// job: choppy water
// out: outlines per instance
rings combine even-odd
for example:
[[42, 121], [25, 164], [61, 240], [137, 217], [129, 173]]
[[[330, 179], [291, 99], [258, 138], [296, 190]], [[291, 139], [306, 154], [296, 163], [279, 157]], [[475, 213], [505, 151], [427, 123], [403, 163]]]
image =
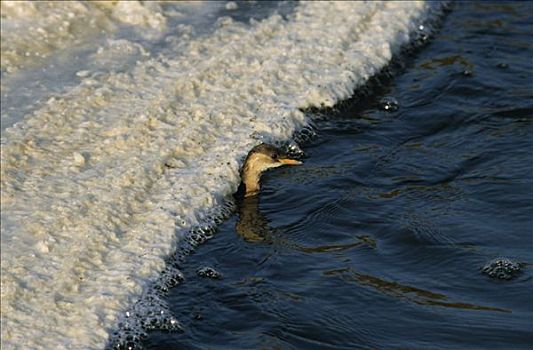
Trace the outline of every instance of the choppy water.
[[[147, 349], [430, 349], [529, 349], [533, 343], [532, 271], [533, 255], [533, 80], [532, 5], [527, 3], [491, 3], [468, 2], [455, 4], [436, 37], [414, 55], [403, 57], [394, 77], [382, 79], [365, 97], [333, 110], [312, 113], [319, 136], [303, 146], [307, 157], [303, 166], [273, 170], [264, 177], [264, 187], [258, 200], [246, 200], [235, 215], [219, 226], [215, 237], [200, 247], [181, 266], [186, 280], [168, 293], [167, 303], [184, 330], [180, 333], [152, 332], [144, 344]], [[493, 279], [481, 272], [487, 261], [504, 256], [522, 265], [522, 271], [511, 280]], [[222, 275], [215, 280], [198, 275], [198, 269], [211, 267]], [[394, 112], [384, 111], [382, 100], [396, 100], [401, 108]]]

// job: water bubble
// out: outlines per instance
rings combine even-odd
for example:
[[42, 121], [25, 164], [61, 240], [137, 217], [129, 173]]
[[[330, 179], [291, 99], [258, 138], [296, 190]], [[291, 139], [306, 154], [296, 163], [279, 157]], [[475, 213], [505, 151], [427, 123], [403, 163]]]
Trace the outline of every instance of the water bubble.
[[197, 275], [201, 277], [215, 279], [222, 279], [222, 277], [223, 277], [221, 273], [210, 267], [202, 267], [197, 270]]
[[200, 231], [194, 231], [196, 232], [192, 232], [190, 237], [191, 241], [191, 243], [195, 246], [197, 246], [204, 243], [207, 239], [207, 237]]
[[482, 272], [493, 278], [498, 279], [502, 279], [509, 280], [516, 276], [521, 270], [520, 264], [506, 258], [498, 258], [490, 261], [482, 268]]
[[225, 6], [226, 10], [234, 10], [238, 9], [238, 5], [237, 3], [233, 1], [229, 1]]
[[497, 65], [498, 68], [505, 69], [509, 67], [510, 66], [506, 63], [503, 62], [499, 63]]
[[167, 293], [170, 289], [184, 281], [184, 276], [182, 272], [176, 268], [172, 266], [167, 266], [163, 271], [160, 279], [155, 287], [162, 292]]
[[307, 142], [316, 137], [317, 134], [315, 130], [312, 125], [307, 125], [297, 132], [295, 136], [294, 137], [295, 142], [300, 143], [302, 143]]
[[290, 141], [283, 147], [285, 152], [289, 157], [294, 158], [300, 158], [304, 156], [304, 152], [300, 147], [295, 141]]
[[425, 29], [424, 25], [420, 25], [418, 28], [418, 30], [416, 36], [416, 41], [420, 44], [425, 44], [429, 39], [429, 35], [426, 28]]
[[398, 110], [400, 106], [398, 101], [393, 97], [385, 97], [380, 100], [380, 101], [379, 105], [380, 109], [385, 111], [392, 112], [396, 111]]
[[473, 76], [473, 71], [468, 69], [466, 69], [462, 71], [462, 75], [464, 76], [468, 76], [467, 77]]

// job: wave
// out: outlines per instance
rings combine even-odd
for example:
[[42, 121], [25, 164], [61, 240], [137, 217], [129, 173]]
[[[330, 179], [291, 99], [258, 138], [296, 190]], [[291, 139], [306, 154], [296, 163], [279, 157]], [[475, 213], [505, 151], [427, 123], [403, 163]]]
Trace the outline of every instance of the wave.
[[[122, 70], [91, 71], [79, 73], [80, 83], [37, 107], [35, 111], [5, 131], [2, 140], [1, 176], [2, 194], [2, 348], [7, 349], [73, 349], [104, 348], [125, 313], [153, 284], [167, 267], [165, 261], [191, 233], [190, 228], [200, 226], [228, 208], [227, 199], [238, 188], [239, 167], [248, 150], [258, 143], [287, 141], [310, 124], [302, 109], [314, 107], [330, 107], [348, 98], [371, 77], [384, 68], [396, 54], [440, 14], [442, 4], [431, 2], [301, 2], [289, 15], [272, 14], [263, 19], [243, 23], [228, 17], [219, 17], [212, 32], [202, 35], [184, 35], [183, 27], [165, 28], [174, 34], [157, 43], [166, 47], [156, 55], [144, 55], [142, 59], [129, 61]], [[110, 45], [94, 49], [87, 57], [103, 66], [122, 56], [108, 52], [117, 47]], [[142, 45], [130, 55], [143, 55]], [[160, 21], [146, 23], [165, 24], [161, 16], [153, 15]], [[121, 38], [131, 47], [141, 45]]]

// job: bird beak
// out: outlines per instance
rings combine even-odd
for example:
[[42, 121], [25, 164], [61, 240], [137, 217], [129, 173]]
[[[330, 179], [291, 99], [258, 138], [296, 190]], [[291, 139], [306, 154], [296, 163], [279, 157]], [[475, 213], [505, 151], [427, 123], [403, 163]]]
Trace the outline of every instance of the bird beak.
[[279, 161], [279, 162], [286, 165], [297, 165], [302, 164], [302, 162], [297, 160], [286, 158], [281, 158], [277, 160]]

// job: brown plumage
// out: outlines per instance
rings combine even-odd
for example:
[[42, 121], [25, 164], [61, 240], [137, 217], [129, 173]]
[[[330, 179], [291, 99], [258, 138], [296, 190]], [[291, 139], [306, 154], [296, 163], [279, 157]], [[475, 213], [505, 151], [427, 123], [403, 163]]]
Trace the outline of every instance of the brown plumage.
[[269, 144], [260, 144], [252, 149], [247, 156], [241, 170], [241, 183], [235, 197], [247, 197], [252, 196], [258, 193], [260, 188], [260, 178], [262, 173], [268, 169], [278, 167], [284, 165], [294, 165], [301, 164], [300, 161], [290, 158], [280, 150], [274, 146]]

